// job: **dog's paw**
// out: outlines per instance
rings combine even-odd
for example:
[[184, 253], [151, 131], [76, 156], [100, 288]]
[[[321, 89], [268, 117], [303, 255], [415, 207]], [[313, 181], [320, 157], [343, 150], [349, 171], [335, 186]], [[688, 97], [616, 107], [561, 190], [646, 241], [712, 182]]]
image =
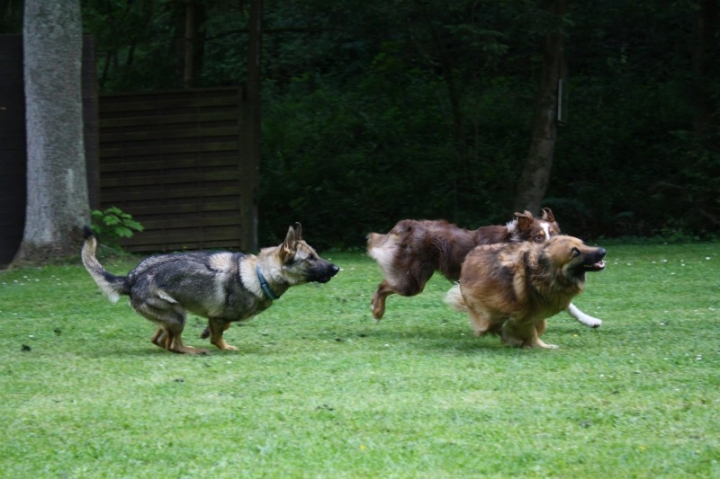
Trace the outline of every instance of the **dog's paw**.
[[238, 348], [227, 343], [223, 340], [221, 339], [219, 342], [215, 343], [216, 347], [221, 350], [226, 351], [238, 351]]
[[545, 342], [538, 338], [535, 342], [529, 345], [528, 346], [532, 348], [537, 347], [545, 349], [559, 349], [559, 345], [545, 343]]
[[524, 349], [528, 349], [526, 350], [538, 348], [543, 349], [559, 349], [559, 345], [543, 343], [541, 344], [526, 344], [521, 347]]
[[205, 349], [197, 348], [190, 346], [182, 346], [175, 349], [171, 349], [172, 352], [176, 352], [181, 354], [202, 355], [208, 355], [210, 354], [209, 350]]

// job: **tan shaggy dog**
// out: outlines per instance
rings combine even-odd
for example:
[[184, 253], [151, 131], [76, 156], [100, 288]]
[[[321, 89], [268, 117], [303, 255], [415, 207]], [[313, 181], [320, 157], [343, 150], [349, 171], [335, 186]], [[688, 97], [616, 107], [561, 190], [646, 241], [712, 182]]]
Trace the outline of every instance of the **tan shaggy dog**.
[[476, 335], [497, 334], [508, 345], [529, 348], [533, 347], [554, 348], [558, 346], [544, 343], [540, 338], [546, 329], [548, 318], [566, 309], [574, 297], [582, 292], [586, 281], [586, 272], [600, 271], [605, 268], [606, 249], [586, 246], [579, 238], [561, 235], [539, 244], [530, 242], [492, 245], [475, 247], [467, 256], [463, 264], [459, 283], [448, 292], [445, 301], [455, 309], [468, 312], [471, 325]]
[[383, 273], [384, 279], [378, 286], [371, 302], [373, 317], [378, 321], [384, 316], [386, 299], [389, 295], [396, 294], [409, 297], [421, 293], [434, 272], [438, 271], [449, 280], [458, 281], [462, 264], [467, 254], [476, 246], [503, 243], [513, 243], [527, 241], [542, 242], [560, 233], [560, 229], [551, 210], [544, 207], [542, 218], [536, 218], [528, 211], [514, 214], [514, 219], [506, 224], [486, 226], [473, 230], [466, 230], [444, 220], [416, 220], [410, 219], [400, 220], [387, 234], [369, 233], [367, 247], [368, 255], [377, 261]]
[[[367, 250], [369, 256], [376, 260], [385, 276], [371, 299], [372, 316], [379, 322], [385, 312], [387, 297], [393, 294], [408, 297], [414, 296], [422, 292], [426, 284], [437, 270], [450, 281], [459, 281], [461, 267], [466, 255], [476, 246], [505, 243], [517, 243], [527, 241], [541, 243], [554, 236], [561, 234], [559, 226], [550, 208], [542, 208], [542, 218], [534, 217], [531, 212], [515, 213], [513, 220], [504, 225], [483, 226], [475, 230], [466, 230], [444, 220], [401, 220], [386, 234], [370, 233], [368, 237]], [[598, 328], [603, 321], [586, 314], [574, 305], [569, 303], [567, 311], [571, 316], [587, 327]]]

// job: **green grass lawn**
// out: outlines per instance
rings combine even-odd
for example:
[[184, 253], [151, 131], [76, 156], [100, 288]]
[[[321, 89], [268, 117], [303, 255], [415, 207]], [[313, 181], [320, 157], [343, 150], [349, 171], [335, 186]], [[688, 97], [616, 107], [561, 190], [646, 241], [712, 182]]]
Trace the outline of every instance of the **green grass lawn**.
[[[720, 243], [686, 245], [608, 246], [608, 269], [590, 276], [585, 293], [574, 301], [583, 311], [604, 319], [603, 327], [591, 331], [563, 313], [551, 319], [544, 339], [561, 347], [557, 350], [517, 350], [502, 345], [496, 337], [474, 338], [464, 315], [453, 311], [441, 301], [450, 284], [437, 275], [422, 294], [413, 298], [389, 297], [385, 318], [376, 325], [371, 316], [369, 301], [381, 276], [376, 264], [360, 253], [324, 254], [343, 269], [329, 284], [294, 287], [258, 318], [228, 330], [224, 338], [240, 352], [212, 351], [211, 356], [176, 356], [149, 343], [154, 327], [131, 310], [126, 297], [114, 306], [103, 297], [80, 264], [0, 272], [0, 418], [0, 476], [11, 478], [185, 478], [265, 477], [274, 478], [413, 478], [480, 477], [637, 478], [720, 477]], [[206, 323], [191, 316], [184, 335], [186, 345], [210, 346], [197, 336]], [[124, 275], [138, 260], [104, 260], [109, 271]]]

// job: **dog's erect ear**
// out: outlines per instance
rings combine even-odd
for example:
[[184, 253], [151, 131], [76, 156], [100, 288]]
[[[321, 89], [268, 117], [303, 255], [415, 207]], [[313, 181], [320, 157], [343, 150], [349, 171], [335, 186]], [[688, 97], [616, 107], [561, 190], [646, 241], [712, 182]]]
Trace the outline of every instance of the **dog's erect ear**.
[[545, 208], [542, 208], [543, 213], [542, 220], [545, 221], [550, 222], [554, 222], [556, 221], [554, 217], [554, 215], [551, 209], [547, 207], [543, 207]]
[[282, 247], [282, 251], [284, 254], [289, 256], [294, 255], [297, 250], [297, 246], [298, 236], [295, 229], [291, 226], [288, 230], [287, 234], [283, 242]]
[[302, 228], [301, 223], [297, 222], [296, 222], [294, 226], [295, 234], [297, 240], [299, 241], [303, 239], [302, 236]]
[[528, 211], [526, 210], [522, 213], [517, 213], [519, 212], [514, 213], [517, 223], [517, 227], [519, 231], [529, 230], [532, 226], [534, 220], [533, 215]]

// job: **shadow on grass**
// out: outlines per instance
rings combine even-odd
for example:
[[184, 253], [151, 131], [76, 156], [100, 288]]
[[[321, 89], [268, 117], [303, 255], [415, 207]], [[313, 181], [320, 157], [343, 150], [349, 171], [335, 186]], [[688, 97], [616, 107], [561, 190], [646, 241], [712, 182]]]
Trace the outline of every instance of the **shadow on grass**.
[[240, 357], [248, 355], [263, 356], [272, 354], [272, 351], [265, 350], [262, 345], [242, 344], [233, 344], [240, 350], [236, 351], [223, 351], [208, 343], [203, 343], [203, 340], [199, 339], [196, 341], [190, 341], [184, 340], [185, 346], [192, 346], [199, 349], [207, 350], [208, 354], [182, 354], [171, 352], [156, 346], [147, 341], [147, 346], [134, 344], [123, 348], [120, 344], [115, 344], [103, 349], [96, 346], [85, 350], [81, 349], [75, 352], [80, 356], [91, 358], [116, 357], [136, 357], [140, 358], [155, 357], [177, 357], [206, 358], [212, 356]]
[[[477, 338], [466, 324], [441, 320], [434, 323], [427, 321], [418, 321], [416, 325], [411, 325], [407, 322], [401, 325], [384, 324], [384, 320], [379, 323], [365, 328], [359, 333], [387, 343], [406, 343], [423, 350], [434, 352], [442, 351], [462, 354], [483, 352], [512, 351], [524, 351], [521, 349], [509, 347], [501, 342], [499, 337], [491, 335]], [[586, 348], [587, 342], [597, 341], [599, 347], [609, 342], [622, 341], [627, 339], [628, 333], [625, 329], [606, 321], [600, 328], [588, 328], [569, 318], [558, 317], [549, 321], [548, 329], [543, 338], [546, 342], [559, 345], [560, 350], [576, 350]]]
[[353, 333], [356, 336], [367, 337], [375, 341], [391, 344], [401, 343], [424, 350], [440, 351], [474, 352], [490, 348], [495, 349], [500, 346], [498, 338], [489, 336], [481, 338], [475, 337], [469, 328], [447, 322], [440, 322], [433, 324], [426, 321], [420, 322], [416, 325], [411, 326], [405, 325], [396, 326], [382, 323], [372, 324]]

